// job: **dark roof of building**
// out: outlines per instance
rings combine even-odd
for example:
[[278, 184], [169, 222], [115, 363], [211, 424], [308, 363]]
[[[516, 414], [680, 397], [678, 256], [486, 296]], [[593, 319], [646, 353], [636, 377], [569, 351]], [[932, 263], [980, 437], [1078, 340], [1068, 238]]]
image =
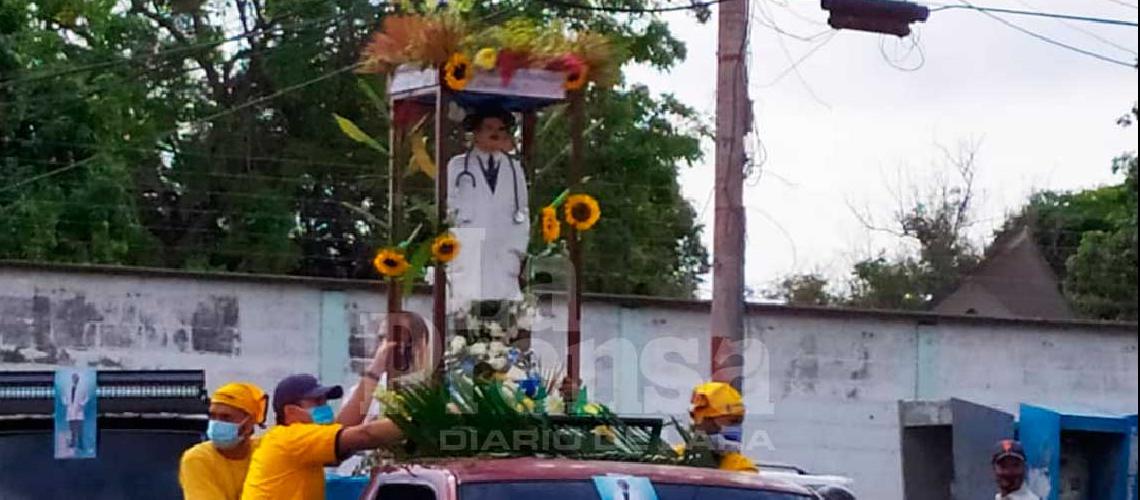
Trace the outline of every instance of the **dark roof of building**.
[[946, 314], [970, 314], [1001, 318], [1024, 318], [1062, 320], [1074, 319], [1075, 315], [1061, 291], [1060, 282], [1037, 245], [1030, 230], [1024, 226], [1002, 232], [990, 247], [985, 258], [974, 271], [964, 278], [957, 289], [940, 300], [934, 308], [934, 312]]

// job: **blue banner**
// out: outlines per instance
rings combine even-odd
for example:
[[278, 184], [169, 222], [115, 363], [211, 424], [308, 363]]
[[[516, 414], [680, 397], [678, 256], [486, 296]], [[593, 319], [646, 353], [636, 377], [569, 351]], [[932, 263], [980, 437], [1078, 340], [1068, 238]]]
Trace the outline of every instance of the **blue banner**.
[[593, 478], [600, 500], [657, 500], [657, 496], [654, 488], [648, 478], [642, 477], [613, 475], [599, 476]]

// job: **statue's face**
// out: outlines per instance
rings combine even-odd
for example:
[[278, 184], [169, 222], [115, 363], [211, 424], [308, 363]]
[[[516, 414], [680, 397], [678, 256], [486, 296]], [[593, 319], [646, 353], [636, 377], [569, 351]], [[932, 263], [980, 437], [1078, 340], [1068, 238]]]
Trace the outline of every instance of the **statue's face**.
[[475, 146], [482, 150], [492, 152], [507, 152], [513, 149], [513, 137], [510, 131], [506, 125], [501, 119], [493, 117], [489, 117], [482, 120], [474, 132], [474, 140]]

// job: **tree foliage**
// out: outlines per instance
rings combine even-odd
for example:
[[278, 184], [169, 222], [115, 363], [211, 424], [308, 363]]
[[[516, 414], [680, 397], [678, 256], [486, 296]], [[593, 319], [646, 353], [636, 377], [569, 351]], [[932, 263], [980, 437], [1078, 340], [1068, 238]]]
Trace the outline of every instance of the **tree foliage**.
[[[1137, 316], [1137, 158], [1135, 152], [1122, 155], [1113, 160], [1112, 171], [1124, 177], [1119, 184], [1074, 191], [1044, 191], [1034, 194], [1024, 208], [1015, 216], [1005, 222], [1004, 231], [1025, 226], [1031, 229], [1037, 243], [1056, 275], [1061, 278], [1063, 291], [1077, 313], [1086, 318], [1120, 320], [1135, 320]], [[1128, 128], [1134, 123], [1138, 111], [1135, 105], [1130, 113], [1117, 122]]]
[[[1124, 178], [1119, 184], [1074, 191], [1044, 191], [1033, 194], [1023, 209], [1006, 220], [1000, 231], [1015, 231], [1028, 226], [1043, 255], [1062, 282], [1062, 290], [1076, 312], [1086, 318], [1114, 320], [1137, 320], [1137, 212], [1137, 155], [1128, 153], [1114, 159], [1112, 170]], [[878, 228], [863, 217], [865, 225], [917, 242], [919, 252], [891, 258], [883, 254], [856, 262], [844, 289], [836, 292], [831, 284], [818, 274], [789, 275], [768, 292], [768, 297], [799, 305], [839, 304], [857, 307], [918, 310], [928, 308], [939, 294], [952, 289], [961, 277], [978, 263], [978, 256], [963, 237], [962, 229], [968, 225], [972, 171], [961, 169], [963, 183], [955, 187], [939, 182], [925, 199], [933, 202], [901, 203], [893, 227]], [[1138, 116], [1135, 105], [1130, 114], [1118, 121], [1123, 126], [1131, 126]], [[956, 156], [969, 162], [955, 161], [956, 166], [972, 165], [972, 154]]]
[[765, 297], [772, 300], [778, 300], [788, 305], [807, 306], [827, 306], [838, 300], [828, 289], [829, 282], [826, 277], [818, 273], [804, 273], [802, 274], [793, 274], [785, 277], [777, 283], [775, 287], [765, 293]]
[[[343, 116], [374, 137], [388, 137], [384, 79], [351, 74], [365, 39], [391, 6], [363, 0], [68, 0], [0, 2], [0, 258], [149, 265], [180, 268], [363, 278], [376, 276], [368, 263], [375, 249], [388, 240], [387, 155], [356, 143], [340, 132], [333, 115]], [[600, 196], [607, 217], [587, 242], [588, 291], [691, 295], [707, 261], [692, 208], [680, 196], [676, 170], [700, 157], [698, 116], [671, 98], [625, 85], [592, 93], [587, 107], [592, 125], [588, 139], [589, 190]], [[685, 55], [684, 46], [653, 16], [616, 16], [518, 0], [473, 3], [472, 15], [493, 22], [517, 15], [610, 34], [628, 60], [668, 68]], [[556, 110], [542, 122], [538, 176], [534, 190], [537, 201], [564, 186], [565, 115]], [[423, 203], [432, 185], [424, 179], [408, 178], [409, 203]], [[624, 0], [623, 7], [643, 7], [643, 0]]]
[[890, 233], [917, 246], [917, 254], [903, 253], [894, 257], [881, 254], [859, 261], [854, 265], [843, 301], [846, 305], [865, 308], [918, 310], [930, 307], [936, 299], [954, 289], [962, 277], [973, 269], [979, 261], [977, 250], [967, 241], [966, 232], [973, 222], [972, 215], [978, 144], [963, 143], [955, 150], [940, 147], [945, 163], [956, 175], [955, 179], [937, 178], [928, 186], [915, 188], [910, 192], [897, 195], [893, 224], [887, 227], [876, 226], [864, 215], [856, 214], [867, 228]]

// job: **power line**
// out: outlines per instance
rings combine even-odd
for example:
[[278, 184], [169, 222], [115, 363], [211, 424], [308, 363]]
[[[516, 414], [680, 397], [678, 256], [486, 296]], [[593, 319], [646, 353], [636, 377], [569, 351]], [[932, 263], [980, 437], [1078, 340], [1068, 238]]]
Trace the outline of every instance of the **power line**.
[[0, 81], [0, 88], [13, 85], [37, 81], [106, 68], [118, 65], [153, 59], [206, 48], [210, 48], [242, 40], [254, 35], [271, 30], [284, 29], [298, 29], [320, 24], [335, 20], [340, 14], [336, 14], [308, 20], [291, 25], [278, 25], [258, 28], [222, 39], [177, 47], [152, 53], [147, 53], [125, 58], [77, 66], [60, 70], [40, 73], [20, 78], [13, 78]]
[[[357, 62], [336, 70], [298, 84], [291, 85], [269, 95], [254, 99], [233, 107], [186, 123], [173, 129], [155, 135], [155, 142], [176, 133], [185, 127], [189, 127], [218, 119], [248, 108], [268, 101], [289, 93], [357, 68], [363, 63]], [[68, 171], [83, 165], [96, 157], [92, 156], [86, 159], [55, 170], [16, 182], [14, 186], [8, 186], [0, 190], [0, 192], [12, 189], [16, 186], [21, 186]]]
[[[967, 4], [959, 7], [968, 8], [977, 11], [1012, 29], [1047, 43], [1087, 56], [1103, 61], [1131, 68], [1135, 68], [1136, 64], [1123, 61], [1113, 58], [1085, 49], [1064, 43], [1020, 26], [1008, 20], [996, 15], [989, 10], [983, 10], [970, 4], [965, 0], [959, 0]], [[945, 6], [945, 8], [951, 8], [956, 6]], [[1047, 16], [1050, 17], [1059, 17], [1057, 16]]]
[[977, 11], [982, 13], [991, 14], [998, 13], [1005, 14], [1031, 16], [1053, 18], [1120, 26], [1135, 27], [1140, 26], [1137, 21], [1131, 21], [1083, 16], [1042, 12], [977, 6], [967, 3], [964, 5], [942, 5], [931, 8], [931, 13], [945, 10], [958, 9], [963, 9]]
[[[915, 72], [925, 66], [926, 60], [926, 56], [921, 44], [920, 32], [916, 27], [908, 38], [910, 41], [910, 47], [906, 49], [905, 54], [899, 55], [899, 48], [903, 43], [902, 39], [894, 38], [895, 43], [894, 58], [889, 57], [886, 50], [887, 36], [881, 36], [879, 42], [880, 53], [883, 59], [891, 66], [899, 71], [910, 72]], [[918, 62], [912, 66], [903, 66], [900, 64], [916, 52], [918, 55]]]
[[0, 193], [14, 190], [42, 179], [66, 172], [85, 165], [93, 160], [97, 156], [92, 156], [84, 159], [45, 173], [37, 175], [31, 177], [0, 188]]
[[[1085, 29], [1072, 22], [1062, 19], [1057, 21], [1070, 29], [1071, 29], [1082, 33], [1090, 37], [1107, 45], [1135, 56], [1138, 55], [1136, 51], [1112, 41], [1090, 30]], [[1028, 8], [1034, 8], [1034, 6], [1023, 0], [1015, 0]]]
[[[817, 103], [830, 110], [831, 106], [818, 96], [818, 95], [804, 77], [793, 60], [792, 56], [783, 38], [784, 34], [783, 30], [777, 29], [777, 40], [781, 50], [790, 64], [789, 68], [807, 92]], [[774, 26], [777, 24], [774, 18], [768, 14], [763, 5], [763, 2], [757, 2], [757, 12]], [[831, 29], [812, 36], [821, 36], [833, 31]]]
[[559, 0], [543, 0], [545, 3], [561, 7], [566, 8], [599, 12], [616, 13], [647, 14], [706, 9], [710, 6], [724, 2], [725, 0], [710, 0], [703, 2], [693, 1], [690, 5], [654, 8], [609, 7], [603, 6], [597, 6], [580, 3], [570, 2]]
[[1121, 0], [1106, 0], [1115, 4], [1136, 10], [1138, 9], [1138, 5]]
[[775, 85], [792, 72], [809, 58], [833, 40], [838, 31], [831, 31], [829, 35], [805, 53], [793, 63], [783, 70], [775, 77], [771, 80], [756, 87], [760, 88], [766, 88]]

